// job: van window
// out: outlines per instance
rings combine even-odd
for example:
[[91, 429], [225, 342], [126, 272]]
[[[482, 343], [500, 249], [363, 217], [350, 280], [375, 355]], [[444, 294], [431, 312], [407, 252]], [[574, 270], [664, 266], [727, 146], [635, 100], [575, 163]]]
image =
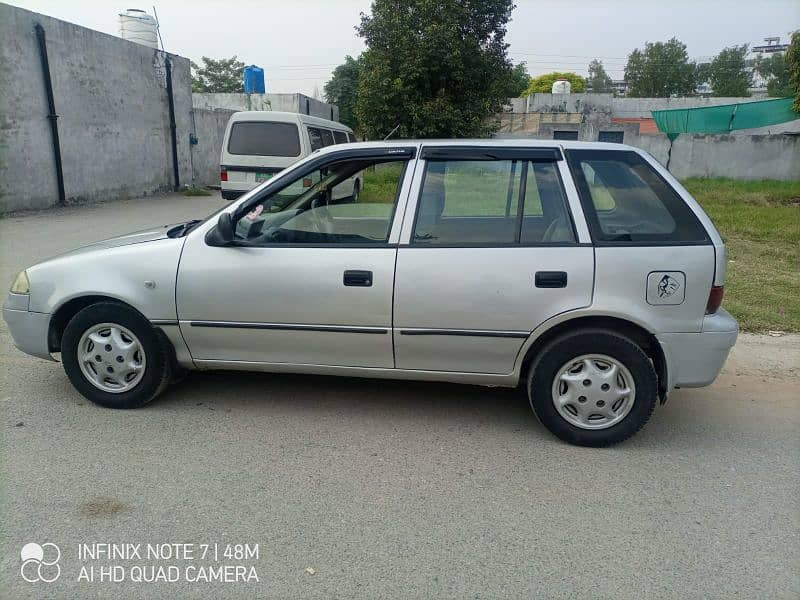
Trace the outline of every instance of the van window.
[[430, 245], [475, 245], [554, 244], [573, 243], [575, 239], [571, 220], [567, 211], [565, 196], [557, 170], [556, 163], [520, 160], [449, 160], [427, 162], [411, 243]]
[[358, 141], [357, 140], [354, 134], [350, 132], [348, 132], [347, 135], [348, 140], [350, 143], [354, 143]]
[[334, 144], [334, 140], [333, 135], [331, 131], [327, 129], [321, 129], [321, 131], [323, 146], [329, 146]]
[[621, 243], [705, 243], [709, 242], [707, 234], [695, 215], [678, 194], [655, 170], [642, 156], [630, 151], [582, 150], [567, 151], [568, 161], [580, 195], [594, 241]]
[[324, 146], [320, 129], [313, 127], [308, 127], [307, 129], [312, 152], [321, 148]]
[[276, 156], [291, 157], [299, 156], [301, 152], [298, 125], [291, 123], [268, 122], [254, 121], [243, 121], [232, 124], [228, 145], [228, 153], [238, 155]]
[[346, 132], [342, 131], [334, 130], [333, 133], [334, 139], [336, 144], [345, 143], [347, 143], [348, 140]]

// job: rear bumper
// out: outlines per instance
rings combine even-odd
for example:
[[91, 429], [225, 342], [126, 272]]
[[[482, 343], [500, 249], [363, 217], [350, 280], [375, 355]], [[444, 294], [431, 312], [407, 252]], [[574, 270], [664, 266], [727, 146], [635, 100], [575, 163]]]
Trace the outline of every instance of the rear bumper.
[[33, 312], [26, 310], [19, 310], [9, 307], [8, 301], [3, 308], [3, 316], [16, 347], [20, 350], [31, 355], [49, 360], [53, 360], [48, 347], [48, 331], [50, 314]]
[[722, 368], [730, 350], [735, 343], [738, 335], [738, 323], [727, 311], [721, 309], [713, 315], [705, 316], [701, 333], [670, 333], [660, 334], [656, 337], [663, 351], [667, 363], [668, 391], [677, 387], [700, 387], [709, 385], [715, 380]]

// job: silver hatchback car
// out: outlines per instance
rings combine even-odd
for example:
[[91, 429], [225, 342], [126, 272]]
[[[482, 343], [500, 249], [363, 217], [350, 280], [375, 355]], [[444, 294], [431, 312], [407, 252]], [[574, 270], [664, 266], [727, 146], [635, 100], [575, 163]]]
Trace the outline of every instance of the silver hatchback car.
[[[157, 228], [92, 244], [28, 268], [17, 276], [2, 312], [19, 350], [47, 359], [58, 352], [70, 381], [87, 399], [110, 408], [135, 408], [150, 402], [186, 369], [228, 369], [443, 381], [491, 386], [525, 386], [535, 415], [557, 436], [576, 445], [603, 446], [620, 442], [637, 432], [674, 387], [706, 386], [715, 379], [736, 339], [738, 323], [720, 307], [726, 270], [725, 247], [717, 230], [688, 191], [648, 154], [625, 145], [521, 140], [423, 141], [343, 144], [326, 148], [299, 162], [205, 220]], [[357, 173], [363, 173], [363, 188], [358, 196], [341, 198], [334, 189]]]

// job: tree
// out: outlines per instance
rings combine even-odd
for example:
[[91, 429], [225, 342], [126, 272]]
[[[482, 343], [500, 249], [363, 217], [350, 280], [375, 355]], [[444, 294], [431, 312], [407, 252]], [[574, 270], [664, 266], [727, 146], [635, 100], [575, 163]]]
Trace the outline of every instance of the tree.
[[370, 15], [362, 13], [357, 31], [368, 47], [361, 56], [355, 113], [362, 135], [372, 139], [385, 137], [394, 130], [393, 137], [465, 137], [487, 134], [493, 126], [487, 117], [500, 111], [506, 99], [512, 74], [512, 65], [507, 56], [506, 29], [513, 7], [512, 0], [405, 0], [373, 0]]
[[790, 84], [793, 88], [794, 99], [792, 107], [795, 112], [800, 113], [800, 31], [795, 31], [792, 35], [790, 44], [785, 56], [786, 62], [788, 67]]
[[603, 64], [600, 60], [594, 59], [589, 63], [588, 70], [588, 74], [589, 74], [587, 82], [590, 91], [596, 93], [605, 93], [611, 91], [612, 82], [611, 78], [605, 71]]
[[355, 108], [360, 69], [361, 69], [361, 58], [355, 59], [349, 55], [345, 57], [345, 62], [335, 68], [331, 78], [324, 86], [324, 95], [326, 102], [337, 105], [339, 109], [339, 121], [358, 131]]
[[751, 84], [751, 74], [746, 70], [745, 57], [748, 51], [747, 44], [740, 46], [725, 47], [711, 62], [708, 68], [708, 80], [713, 91], [713, 96], [720, 97], [741, 97], [750, 95], [748, 89]]
[[532, 78], [526, 91], [526, 95], [537, 93], [550, 93], [554, 82], [558, 79], [565, 79], [571, 83], [571, 92], [576, 93], [580, 93], [584, 91], [586, 86], [586, 80], [578, 74], [567, 72], [562, 73], [558, 72], [554, 72]]
[[625, 77], [628, 84], [628, 97], [669, 97], [673, 95], [690, 95], [694, 93], [696, 85], [696, 64], [689, 61], [685, 45], [675, 38], [666, 42], [646, 43], [644, 50], [635, 49], [629, 56], [625, 71]]
[[774, 97], [787, 97], [793, 95], [793, 89], [789, 79], [789, 68], [786, 57], [783, 53], [775, 53], [766, 58], [757, 57], [753, 68], [767, 81], [767, 91], [769, 96]]
[[508, 90], [506, 94], [507, 98], [515, 98], [523, 96], [530, 82], [530, 77], [527, 71], [527, 67], [525, 62], [521, 62], [513, 67], [510, 74], [508, 84]]
[[243, 70], [245, 66], [234, 54], [233, 58], [216, 60], [203, 56], [201, 60], [204, 65], [200, 66], [193, 62], [191, 63], [192, 73], [192, 92], [224, 93], [243, 92]]

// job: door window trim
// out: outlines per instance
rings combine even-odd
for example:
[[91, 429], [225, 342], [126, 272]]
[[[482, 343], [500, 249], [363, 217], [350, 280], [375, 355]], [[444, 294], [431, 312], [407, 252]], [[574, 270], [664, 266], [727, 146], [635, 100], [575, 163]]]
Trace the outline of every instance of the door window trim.
[[[399, 244], [403, 247], [424, 249], [465, 248], [502, 248], [575, 247], [592, 246], [592, 243], [580, 241], [572, 208], [559, 165], [564, 159], [559, 147], [521, 148], [510, 148], [485, 146], [479, 147], [456, 146], [450, 147], [437, 147], [423, 147], [420, 152], [420, 158], [423, 164], [415, 193], [415, 203], [408, 239]], [[570, 242], [520, 242], [523, 222], [519, 215], [524, 216], [524, 196], [527, 186], [527, 178], [521, 179], [519, 189], [523, 195], [518, 200], [517, 208], [519, 221], [516, 225], [515, 242], [470, 242], [435, 244], [424, 244], [414, 243], [418, 212], [421, 206], [421, 199], [428, 167], [431, 162], [445, 162], [449, 160], [478, 161], [517, 160], [523, 162], [524, 174], [528, 173], [528, 163], [555, 163], [555, 170], [562, 193], [564, 210], [569, 221], [574, 240]]]

